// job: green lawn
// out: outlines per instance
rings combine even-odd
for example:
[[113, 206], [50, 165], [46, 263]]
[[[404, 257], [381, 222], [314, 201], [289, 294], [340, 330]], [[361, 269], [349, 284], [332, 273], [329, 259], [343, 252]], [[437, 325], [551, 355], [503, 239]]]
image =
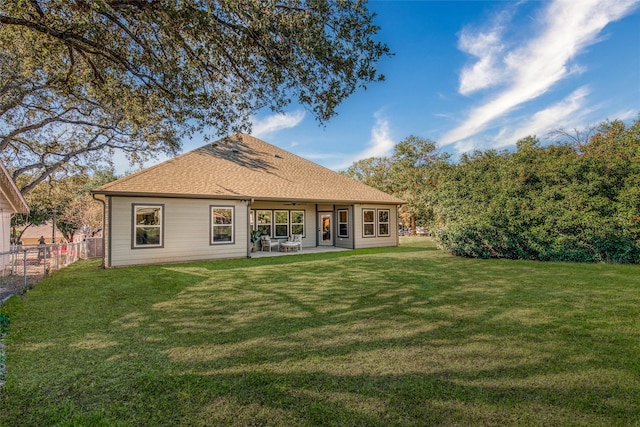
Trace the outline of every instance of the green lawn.
[[0, 310], [11, 318], [7, 346], [7, 379], [0, 401], [0, 426], [46, 425], [121, 426], [166, 425], [531, 425], [640, 426], [640, 266], [527, 262], [454, 258], [438, 250], [425, 238], [405, 238], [399, 248], [103, 270], [96, 261], [79, 262], [48, 277], [22, 299], [12, 298]]

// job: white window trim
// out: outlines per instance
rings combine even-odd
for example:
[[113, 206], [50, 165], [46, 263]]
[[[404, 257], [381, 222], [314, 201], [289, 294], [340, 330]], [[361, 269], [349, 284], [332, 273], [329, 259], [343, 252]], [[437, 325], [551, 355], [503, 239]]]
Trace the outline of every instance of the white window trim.
[[[273, 230], [274, 238], [285, 238], [289, 237], [290, 233], [290, 211], [286, 210], [274, 210], [272, 215], [273, 225]], [[278, 213], [286, 213], [286, 222], [284, 223], [277, 222]], [[278, 226], [282, 226], [286, 226], [286, 233], [283, 235], [278, 235], [277, 230]]]
[[[268, 234], [266, 234], [267, 236], [272, 237], [274, 231], [273, 228], [273, 219], [274, 221], [273, 214], [273, 210], [269, 209], [256, 209], [255, 218], [255, 229], [259, 229], [261, 225], [262, 226], [269, 225], [269, 230], [270, 230]], [[269, 212], [270, 216], [270, 221], [271, 222], [262, 224], [263, 223], [259, 223], [259, 220], [260, 212]]]
[[[132, 240], [131, 249], [139, 249], [164, 248], [164, 204], [138, 204], [134, 203], [132, 206]], [[137, 209], [151, 208], [154, 209], [159, 208], [160, 224], [156, 225], [137, 225]], [[142, 227], [151, 228], [159, 228], [159, 244], [137, 244], [137, 229]]]
[[[338, 227], [338, 231], [337, 233], [338, 237], [347, 238], [349, 237], [349, 210], [347, 209], [338, 209], [337, 212], [338, 219], [337, 223]], [[342, 222], [340, 219], [342, 211], [346, 213], [346, 221]], [[346, 234], [340, 234], [341, 232], [341, 225], [344, 225], [342, 224], [346, 224]]]
[[[306, 214], [305, 210], [290, 210], [289, 213], [289, 229], [291, 234], [295, 234], [292, 232], [294, 224], [296, 226], [302, 226], [302, 233], [294, 233], [297, 234], [302, 234], [304, 238], [305, 236], [305, 226]], [[294, 212], [303, 214], [302, 215], [302, 222], [300, 223], [293, 223], [292, 220], [293, 214]]]
[[[235, 244], [235, 206], [210, 205], [209, 213], [210, 221], [210, 245], [214, 245]], [[213, 212], [217, 209], [227, 209], [231, 210], [231, 224], [215, 224]], [[214, 241], [215, 232], [214, 231], [215, 227], [228, 227], [231, 226], [231, 241]]]
[[[380, 237], [386, 237], [390, 236], [391, 213], [390, 209], [378, 209], [376, 213], [377, 228], [376, 229], [377, 235]], [[384, 212], [386, 211], [387, 213], [387, 220], [386, 222], [382, 221], [380, 221], [380, 212]], [[387, 232], [386, 234], [380, 233], [380, 225], [382, 224], [386, 224], [387, 226]]]
[[[363, 238], [369, 238], [376, 237], [376, 216], [377, 214], [376, 209], [372, 209], [368, 208], [366, 209], [362, 209], [362, 232]], [[365, 212], [369, 212], [367, 211], [372, 211], [373, 213], [373, 221], [371, 222], [365, 222]], [[373, 225], [373, 234], [365, 234], [365, 226], [370, 224]]]

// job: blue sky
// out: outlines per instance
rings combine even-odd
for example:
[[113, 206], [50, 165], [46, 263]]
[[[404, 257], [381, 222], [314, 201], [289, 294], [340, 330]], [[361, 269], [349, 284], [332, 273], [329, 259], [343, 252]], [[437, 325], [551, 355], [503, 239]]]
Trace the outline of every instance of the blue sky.
[[[322, 126], [302, 107], [291, 105], [283, 116], [265, 112], [254, 117], [252, 135], [334, 170], [343, 170], [359, 159], [391, 154], [394, 145], [412, 134], [436, 142], [440, 150], [455, 155], [475, 150], [513, 148], [517, 140], [528, 135], [536, 135], [542, 139], [551, 131], [582, 129], [608, 119], [635, 120], [640, 113], [640, 0], [460, 1], [388, 1], [369, 1], [369, 9], [378, 14], [375, 21], [381, 28], [377, 39], [387, 44], [395, 55], [382, 60], [378, 67], [387, 79], [354, 94], [339, 107], [338, 115]], [[184, 152], [203, 145], [202, 139], [184, 140]]]

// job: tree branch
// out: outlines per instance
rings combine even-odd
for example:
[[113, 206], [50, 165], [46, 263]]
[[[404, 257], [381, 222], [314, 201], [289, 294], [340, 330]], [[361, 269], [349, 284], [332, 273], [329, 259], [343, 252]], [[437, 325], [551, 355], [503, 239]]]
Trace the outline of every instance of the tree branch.
[[[53, 29], [38, 23], [17, 18], [0, 15], [0, 23], [7, 25], [12, 25], [27, 28], [40, 33], [48, 35], [61, 41], [73, 47], [79, 52], [83, 52], [98, 56], [103, 56], [108, 60], [123, 67], [127, 71], [137, 78], [146, 86], [153, 86], [167, 93], [171, 93], [171, 91], [158, 82], [156, 79], [149, 75], [140, 72], [125, 58], [115, 51], [79, 35], [68, 31], [62, 31]], [[88, 64], [96, 71], [94, 64]]]

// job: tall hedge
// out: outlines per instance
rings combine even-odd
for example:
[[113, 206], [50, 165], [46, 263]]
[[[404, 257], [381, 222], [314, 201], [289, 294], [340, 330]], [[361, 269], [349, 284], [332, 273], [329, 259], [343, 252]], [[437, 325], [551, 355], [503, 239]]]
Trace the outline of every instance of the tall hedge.
[[581, 144], [557, 144], [542, 146], [536, 138], [529, 137], [519, 141], [516, 152], [485, 151], [463, 156], [457, 164], [448, 166], [446, 173], [442, 173], [436, 193], [434, 233], [441, 246], [456, 255], [487, 258], [491, 257], [502, 258], [589, 262], [640, 263], [640, 118], [628, 128], [620, 121], [603, 123], [589, 140]]

